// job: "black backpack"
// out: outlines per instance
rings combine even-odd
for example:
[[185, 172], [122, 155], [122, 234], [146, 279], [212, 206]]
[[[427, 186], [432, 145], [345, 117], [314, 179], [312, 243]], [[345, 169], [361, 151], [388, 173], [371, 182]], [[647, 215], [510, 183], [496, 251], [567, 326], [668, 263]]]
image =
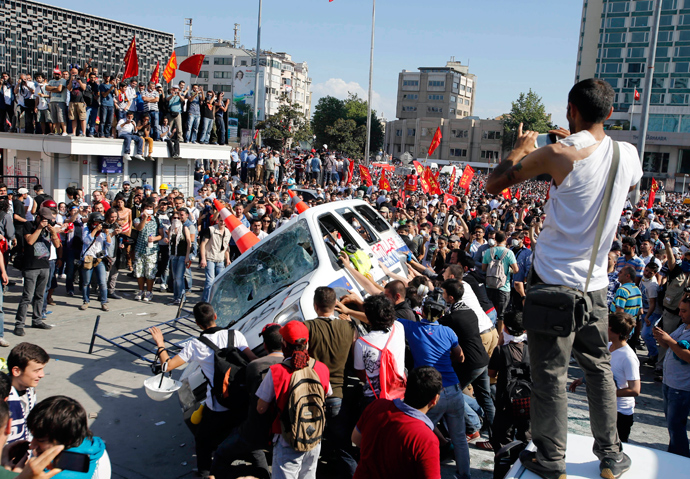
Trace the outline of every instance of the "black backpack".
[[521, 361], [516, 363], [511, 354], [509, 348], [505, 347], [506, 380], [507, 378], [506, 388], [503, 397], [503, 405], [511, 411], [513, 418], [517, 418], [521, 417], [529, 419], [530, 415], [530, 399], [532, 391], [531, 369], [530, 369], [528, 349], [526, 344], [523, 344], [523, 356]]
[[247, 411], [249, 400], [246, 378], [246, 367], [248, 362], [239, 349], [234, 346], [235, 331], [230, 329], [228, 333], [228, 340], [227, 347], [222, 349], [217, 346], [202, 334], [198, 339], [204, 344], [214, 351], [214, 378], [211, 393], [220, 406], [233, 410]]
[[83, 99], [86, 106], [90, 107], [94, 106], [95, 102], [95, 97], [94, 95], [98, 93], [94, 93], [91, 88], [88, 84], [87, 87], [82, 94]]

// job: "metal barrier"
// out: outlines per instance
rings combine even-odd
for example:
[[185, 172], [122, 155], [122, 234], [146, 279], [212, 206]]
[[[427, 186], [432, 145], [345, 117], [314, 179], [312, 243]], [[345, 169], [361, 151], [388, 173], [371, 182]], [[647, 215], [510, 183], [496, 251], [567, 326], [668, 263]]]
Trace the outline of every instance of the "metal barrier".
[[[153, 363], [153, 359], [146, 357], [150, 354], [155, 357], [158, 345], [152, 340], [148, 330], [151, 326], [110, 338], [104, 336], [98, 333], [101, 316], [98, 314], [93, 330], [88, 353], [92, 355], [96, 337], [149, 363]], [[177, 318], [153, 325], [162, 330], [168, 352], [172, 356], [180, 351], [185, 343], [191, 338], [198, 337], [199, 330], [193, 317], [188, 311], [184, 310], [187, 314], [181, 316], [185, 302], [183, 298], [177, 310]]]
[[20, 188], [26, 188], [32, 191], [33, 186], [40, 183], [37, 176], [8, 175], [0, 175], [0, 181], [6, 184], [9, 192], [16, 192]]

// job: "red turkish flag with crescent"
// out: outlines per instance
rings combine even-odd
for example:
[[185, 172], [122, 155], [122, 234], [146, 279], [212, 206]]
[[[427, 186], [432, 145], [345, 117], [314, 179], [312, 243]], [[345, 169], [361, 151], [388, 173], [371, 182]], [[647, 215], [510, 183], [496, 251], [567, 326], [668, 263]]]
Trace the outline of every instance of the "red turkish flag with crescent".
[[444, 196], [443, 203], [445, 203], [449, 208], [454, 205], [458, 204], [458, 199], [456, 196], [449, 194], [445, 194]]
[[189, 73], [195, 76], [199, 75], [203, 62], [205, 55], [201, 54], [196, 54], [198, 55], [193, 55], [184, 60], [179, 66], [178, 69], [185, 72]]
[[456, 167], [453, 167], [453, 170], [450, 179], [450, 181], [448, 189], [448, 193], [452, 193], [453, 191], [454, 186], [456, 178]]
[[640, 94], [635, 88], [634, 93], [634, 99], [635, 101], [639, 101], [640, 99]]
[[360, 176], [363, 181], [365, 181], [365, 185], [369, 187], [373, 185], [373, 181], [372, 181], [370, 173], [367, 167], [363, 165], [359, 165], [360, 172]]
[[391, 186], [387, 178], [386, 177], [385, 172], [382, 172], [381, 176], [379, 180], [378, 187], [381, 190], [391, 191]]
[[652, 208], [655, 200], [655, 194], [656, 192], [659, 188], [658, 183], [654, 180], [656, 179], [652, 179], [652, 183], [649, 194], [648, 199], [647, 209], [648, 209]]
[[425, 176], [425, 171], [423, 166], [417, 161], [413, 161], [413, 164], [417, 172], [423, 192], [428, 194], [430, 189], [429, 184]]
[[458, 185], [458, 188], [461, 188], [465, 190], [466, 194], [468, 193], [470, 188], [472, 179], [474, 175], [475, 171], [470, 165], [466, 165], [462, 176]]

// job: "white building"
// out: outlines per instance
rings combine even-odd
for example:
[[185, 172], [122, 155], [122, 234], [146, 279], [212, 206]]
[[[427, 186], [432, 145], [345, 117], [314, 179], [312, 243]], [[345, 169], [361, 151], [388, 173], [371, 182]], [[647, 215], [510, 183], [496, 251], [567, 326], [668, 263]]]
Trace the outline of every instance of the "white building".
[[[256, 51], [236, 48], [224, 43], [200, 43], [191, 45], [191, 55], [200, 54], [206, 55], [199, 77], [193, 77], [188, 73], [177, 71], [173, 84], [183, 80], [189, 84], [198, 84], [203, 86], [205, 90], [223, 91], [234, 101], [242, 101], [253, 106], [255, 79]], [[278, 111], [283, 93], [295, 105], [309, 117], [311, 106], [311, 80], [306, 62], [294, 62], [289, 54], [262, 51], [260, 62], [259, 81], [259, 99], [258, 118], [262, 120]], [[190, 55], [190, 45], [175, 48], [178, 65]]]

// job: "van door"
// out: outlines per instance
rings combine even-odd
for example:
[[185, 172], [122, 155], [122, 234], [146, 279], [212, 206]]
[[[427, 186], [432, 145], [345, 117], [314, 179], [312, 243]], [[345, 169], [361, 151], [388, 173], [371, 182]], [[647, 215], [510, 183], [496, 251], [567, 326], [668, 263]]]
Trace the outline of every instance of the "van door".
[[377, 262], [382, 259], [375, 254], [373, 247], [381, 241], [381, 238], [376, 234], [374, 229], [359, 215], [355, 212], [354, 208], [348, 207], [344, 207], [335, 210], [345, 222], [356, 233], [355, 238], [358, 244], [358, 248], [368, 254], [371, 259], [372, 269], [370, 272], [374, 280], [380, 283], [386, 276]]

